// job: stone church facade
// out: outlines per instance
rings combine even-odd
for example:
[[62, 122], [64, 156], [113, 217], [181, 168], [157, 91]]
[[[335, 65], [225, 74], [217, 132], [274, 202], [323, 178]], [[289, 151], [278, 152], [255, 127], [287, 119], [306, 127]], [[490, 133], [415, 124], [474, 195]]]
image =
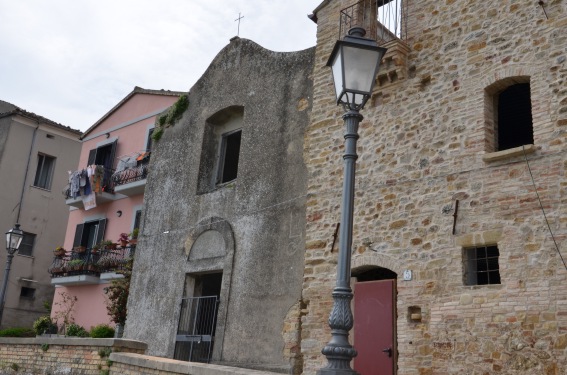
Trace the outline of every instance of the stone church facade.
[[302, 284], [307, 179], [303, 153], [303, 138], [311, 107], [312, 73], [314, 49], [285, 53], [268, 51], [247, 39], [233, 38], [230, 44], [220, 52], [188, 94], [188, 108], [176, 125], [166, 128], [162, 138], [155, 143], [151, 168], [152, 172], [146, 187], [142, 230], [135, 258], [125, 337], [148, 342], [148, 354], [179, 359], [289, 372], [300, 370], [297, 324]]
[[[387, 49], [372, 97], [361, 112], [364, 117], [359, 130], [352, 265], [355, 327], [350, 337], [359, 353], [354, 368], [367, 360], [386, 375], [481, 374], [564, 374], [567, 370], [567, 268], [560, 257], [567, 249], [566, 171], [567, 89], [567, 3], [559, 0], [538, 1], [399, 0], [400, 29], [382, 43]], [[154, 152], [151, 177], [146, 187], [144, 219], [135, 262], [125, 337], [149, 342], [149, 354], [177, 358], [182, 345], [201, 345], [207, 335], [182, 331], [185, 301], [215, 294], [218, 307], [210, 362], [290, 373], [312, 375], [327, 362], [320, 350], [331, 338], [327, 320], [332, 304], [331, 292], [335, 281], [342, 181], [343, 111], [335, 102], [331, 71], [325, 64], [340, 33], [341, 12], [354, 4], [345, 0], [324, 0], [310, 17], [318, 24], [316, 48], [292, 53], [269, 52], [249, 41], [235, 38], [216, 58], [189, 94], [189, 108], [175, 125], [166, 129]], [[398, 0], [368, 2], [372, 20]], [[363, 335], [378, 328], [379, 343]]]

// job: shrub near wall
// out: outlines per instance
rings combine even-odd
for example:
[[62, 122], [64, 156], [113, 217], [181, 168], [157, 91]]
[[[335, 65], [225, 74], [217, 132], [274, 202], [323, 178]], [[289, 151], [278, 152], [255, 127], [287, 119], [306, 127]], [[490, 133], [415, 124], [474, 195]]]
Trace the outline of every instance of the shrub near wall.
[[113, 352], [135, 353], [144, 354], [147, 344], [138, 341], [117, 339], [62, 338], [58, 337], [54, 338], [48, 337], [38, 337], [34, 338], [0, 338], [0, 375], [17, 373], [32, 374], [55, 374], [59, 373], [73, 375], [100, 375], [101, 371], [108, 370], [111, 363], [107, 357]]

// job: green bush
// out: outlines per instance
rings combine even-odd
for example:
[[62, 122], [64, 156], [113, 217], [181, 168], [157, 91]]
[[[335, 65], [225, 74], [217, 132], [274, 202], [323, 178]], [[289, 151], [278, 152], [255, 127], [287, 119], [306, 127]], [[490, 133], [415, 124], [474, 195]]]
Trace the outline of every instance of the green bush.
[[39, 318], [33, 323], [33, 329], [37, 335], [46, 334], [50, 334], [57, 333], [57, 325], [51, 320], [50, 316], [43, 316]]
[[35, 337], [36, 334], [34, 330], [30, 328], [25, 328], [18, 327], [14, 328], [7, 328], [9, 329], [0, 330], [0, 337]]
[[67, 336], [78, 337], [89, 337], [89, 332], [84, 329], [83, 327], [76, 324], [71, 324], [67, 327], [66, 334]]
[[163, 127], [155, 127], [151, 137], [154, 141], [159, 141], [161, 138], [164, 132], [164, 131]]
[[104, 324], [101, 324], [91, 328], [90, 337], [95, 338], [113, 338], [115, 332], [114, 328], [113, 328], [108, 325]]

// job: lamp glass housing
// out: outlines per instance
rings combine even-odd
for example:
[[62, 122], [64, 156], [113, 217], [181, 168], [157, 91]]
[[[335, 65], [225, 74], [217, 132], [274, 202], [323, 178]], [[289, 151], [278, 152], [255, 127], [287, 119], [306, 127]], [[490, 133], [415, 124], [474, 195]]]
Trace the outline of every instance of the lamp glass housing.
[[6, 234], [6, 248], [8, 252], [14, 252], [18, 250], [23, 238], [23, 233], [24, 232], [19, 229], [20, 225], [16, 224], [14, 228], [9, 230]]
[[337, 104], [348, 104], [358, 106], [362, 106], [371, 95], [380, 62], [386, 51], [386, 48], [378, 47], [375, 41], [360, 37], [348, 36], [337, 42], [326, 66], [331, 66], [333, 75], [337, 100]]

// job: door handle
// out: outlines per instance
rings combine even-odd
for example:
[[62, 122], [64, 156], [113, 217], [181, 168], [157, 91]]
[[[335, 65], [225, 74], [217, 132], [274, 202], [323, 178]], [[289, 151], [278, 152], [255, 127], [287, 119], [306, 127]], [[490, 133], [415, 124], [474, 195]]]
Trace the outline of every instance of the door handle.
[[387, 353], [389, 358], [393, 357], [392, 356], [392, 348], [390, 347], [388, 348], [386, 348], [382, 350], [383, 353]]

